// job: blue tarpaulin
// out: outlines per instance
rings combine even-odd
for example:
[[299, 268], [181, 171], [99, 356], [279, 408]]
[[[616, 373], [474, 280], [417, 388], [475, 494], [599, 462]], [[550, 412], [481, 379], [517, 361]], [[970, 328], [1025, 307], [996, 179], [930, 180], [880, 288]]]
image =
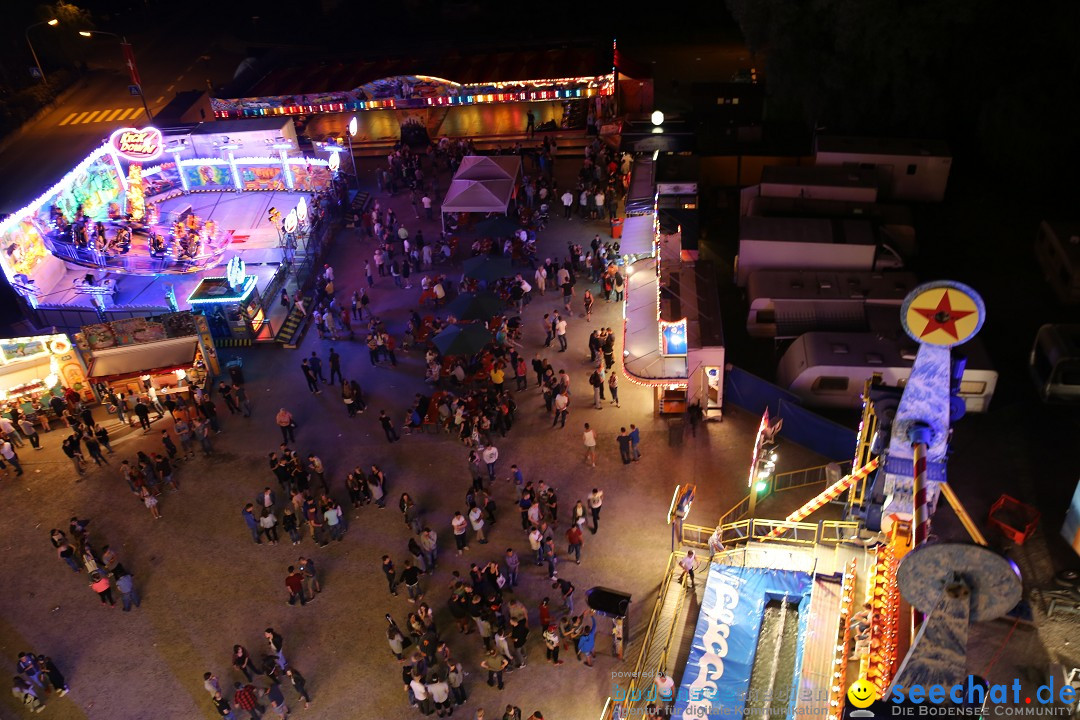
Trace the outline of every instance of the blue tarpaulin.
[[711, 568], [681, 686], [675, 699], [673, 717], [680, 720], [741, 717], [745, 706], [762, 619], [767, 602], [778, 599], [799, 605], [800, 611], [796, 673], [789, 691], [797, 687], [805, 630], [805, 619], [812, 583], [808, 573], [760, 568], [746, 568], [715, 564]]
[[768, 408], [771, 421], [783, 417], [784, 423], [779, 435], [789, 441], [808, 448], [829, 459], [840, 461], [851, 459], [855, 454], [856, 436], [855, 431], [826, 419], [801, 406], [796, 395], [736, 367], [730, 367], [725, 371], [724, 384], [724, 401], [759, 416]]

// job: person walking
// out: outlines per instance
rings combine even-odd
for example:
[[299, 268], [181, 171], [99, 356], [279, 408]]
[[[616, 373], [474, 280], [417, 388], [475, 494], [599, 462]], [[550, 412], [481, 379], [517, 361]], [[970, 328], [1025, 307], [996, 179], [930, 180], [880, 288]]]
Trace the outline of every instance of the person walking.
[[386, 436], [387, 440], [391, 443], [400, 439], [400, 438], [393, 425], [391, 418], [386, 414], [385, 410], [380, 410], [379, 421]]
[[592, 430], [589, 423], [584, 424], [583, 440], [585, 451], [585, 455], [584, 459], [586, 463], [589, 463], [592, 467], [596, 467], [596, 449], [597, 441], [595, 431]]
[[438, 555], [437, 534], [429, 527], [423, 526], [419, 542], [425, 564], [429, 572], [435, 569]]
[[272, 627], [267, 627], [264, 632], [264, 636], [267, 642], [279, 668], [285, 668], [288, 664], [283, 652], [283, 636]]
[[416, 603], [423, 599], [423, 594], [420, 589], [419, 581], [422, 573], [419, 568], [414, 565], [411, 559], [406, 559], [401, 576], [402, 581], [406, 586], [409, 603]]
[[[5, 440], [0, 443], [0, 456], [2, 456], [4, 462], [10, 463], [16, 469], [16, 476], [20, 476], [24, 474], [22, 467], [11, 441]], [[102, 463], [96, 458], [98, 457], [104, 460], [98, 448], [98, 455], [95, 459], [98, 465]], [[91, 439], [89, 436], [83, 439], [89, 443]], [[95, 440], [93, 444], [96, 448], [97, 444]], [[105, 460], [106, 464], [109, 462]]]
[[285, 668], [285, 674], [291, 683], [297, 693], [299, 698], [304, 701], [304, 705], [305, 709], [310, 708], [311, 703], [311, 699], [306, 687], [306, 681], [302, 674], [295, 668], [290, 666]]
[[682, 584], [687, 575], [689, 576], [691, 588], [695, 588], [695, 580], [694, 573], [697, 566], [697, 562], [693, 550], [688, 550], [686, 556], [679, 560], [678, 565], [683, 571], [678, 583]]
[[306, 383], [309, 390], [312, 394], [321, 394], [321, 391], [319, 387], [317, 376], [310, 364], [307, 358], [301, 361], [301, 369]]
[[464, 551], [468, 549], [467, 537], [466, 535], [468, 526], [468, 522], [460, 511], [455, 513], [452, 519], [452, 527], [458, 555], [462, 555]]
[[397, 579], [395, 566], [389, 555], [383, 555], [381, 567], [384, 574], [387, 580], [390, 594], [396, 596]]
[[595, 535], [598, 530], [598, 526], [601, 508], [603, 503], [603, 491], [594, 487], [587, 499], [587, 503], [592, 517], [593, 524], [590, 532]]
[[18, 424], [22, 434], [26, 436], [34, 450], [41, 450], [40, 437], [32, 422], [24, 415], [20, 416]]
[[619, 402], [617, 373], [615, 369], [612, 369], [609, 374], [607, 380], [608, 387], [611, 397], [610, 404], [614, 404], [617, 408], [621, 407]]
[[[568, 346], [566, 337], [567, 327], [567, 321], [561, 316], [559, 316], [555, 322], [555, 335], [560, 347], [559, 352], [565, 352]], [[570, 300], [573, 291], [573, 287], [569, 282], [563, 285], [564, 291], [564, 302], [567, 312], [571, 312], [570, 304]]]

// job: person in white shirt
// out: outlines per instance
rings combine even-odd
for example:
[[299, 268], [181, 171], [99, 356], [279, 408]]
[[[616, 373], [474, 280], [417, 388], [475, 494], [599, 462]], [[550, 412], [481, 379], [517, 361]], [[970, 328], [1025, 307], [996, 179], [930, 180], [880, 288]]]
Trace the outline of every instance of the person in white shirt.
[[604, 203], [605, 197], [603, 191], [601, 190], [594, 195], [594, 201], [599, 219], [604, 219], [605, 215], [605, 207]]
[[567, 344], [566, 334], [567, 324], [566, 320], [560, 317], [557, 321], [555, 326], [556, 334], [556, 338], [560, 344], [560, 348], [559, 352], [563, 352], [567, 350], [568, 345]]
[[598, 522], [601, 509], [603, 502], [603, 491], [594, 487], [587, 499], [587, 503], [590, 509], [593, 522], [593, 526], [591, 529], [592, 534], [596, 533], [598, 529]]
[[458, 555], [462, 554], [464, 550], [468, 549], [467, 538], [466, 534], [468, 526], [468, 522], [460, 512], [456, 512], [452, 520], [452, 527]]
[[495, 470], [495, 464], [499, 456], [497, 446], [491, 445], [486, 447], [482, 451], [482, 458], [487, 466], [490, 482], [494, 483], [496, 475]]
[[585, 423], [584, 427], [583, 438], [585, 449], [585, 462], [589, 463], [592, 467], [596, 467], [596, 444], [597, 444], [595, 431], [591, 429], [589, 423]]
[[545, 291], [547, 276], [547, 272], [543, 265], [537, 267], [536, 271], [534, 275], [534, 279], [539, 290], [541, 296], [545, 295]]
[[573, 194], [567, 189], [560, 198], [564, 208], [564, 218], [569, 219], [571, 218], [573, 202]]
[[487, 540], [485, 535], [484, 528], [483, 510], [478, 506], [472, 508], [469, 513], [469, 520], [472, 527], [480, 544], [487, 544]]
[[693, 550], [688, 550], [686, 556], [679, 561], [679, 566], [683, 569], [683, 573], [679, 578], [680, 585], [688, 574], [689, 575], [691, 587], [695, 587], [694, 571], [697, 567], [697, 563]]
[[0, 416], [0, 433], [9, 441], [21, 448], [24, 444], [22, 438], [12, 422], [9, 418]]
[[424, 208], [427, 220], [433, 220], [432, 203], [432, 199], [426, 194], [421, 198], [421, 202]]

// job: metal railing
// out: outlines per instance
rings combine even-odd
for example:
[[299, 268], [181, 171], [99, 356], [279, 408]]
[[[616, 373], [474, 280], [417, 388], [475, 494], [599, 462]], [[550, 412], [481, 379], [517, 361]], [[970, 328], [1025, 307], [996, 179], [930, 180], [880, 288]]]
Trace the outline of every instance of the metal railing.
[[818, 542], [823, 543], [831, 543], [836, 544], [848, 542], [859, 542], [858, 536], [860, 525], [857, 521], [825, 520], [820, 523], [818, 535]]
[[[808, 546], [816, 543], [837, 544], [848, 542], [859, 542], [858, 533], [860, 526], [857, 521], [827, 520], [816, 523], [761, 519], [754, 518], [720, 525], [720, 540], [725, 548], [742, 545], [750, 541], [793, 544]], [[682, 530], [681, 545], [711, 550], [709, 541], [716, 529], [703, 526], [684, 524]]]
[[[668, 652], [683, 604], [680, 602], [666, 639], [659, 666], [651, 669], [646, 673], [645, 666], [658, 622], [672, 587], [678, 560], [682, 556], [677, 553], [670, 553], [664, 577], [657, 594], [657, 599], [644, 635], [638, 658], [631, 675], [624, 698], [620, 700], [609, 698], [604, 710], [606, 718], [613, 717], [617, 709], [626, 709], [635, 696], [639, 699], [644, 691], [638, 687], [643, 680], [651, 687], [653, 678], [659, 669], [665, 669], [668, 658]], [[683, 588], [681, 583], [675, 582], [675, 592], [683, 593]]]
[[[836, 479], [851, 473], [852, 461], [841, 462], [810, 467], [776, 474], [768, 484], [767, 489], [758, 495], [757, 502], [759, 503], [771, 496], [773, 493], [815, 485], [825, 485], [830, 479], [828, 469], [831, 465], [840, 467], [840, 473]], [[719, 518], [718, 525], [724, 525], [742, 520], [750, 513], [751, 497], [748, 495]]]
[[[851, 460], [846, 462], [835, 463], [818, 466], [777, 474], [773, 480], [771, 490], [775, 492], [816, 485], [823, 485], [831, 481], [838, 480], [851, 472], [852, 464]], [[830, 465], [839, 468], [839, 473], [831, 478], [829, 472]]]

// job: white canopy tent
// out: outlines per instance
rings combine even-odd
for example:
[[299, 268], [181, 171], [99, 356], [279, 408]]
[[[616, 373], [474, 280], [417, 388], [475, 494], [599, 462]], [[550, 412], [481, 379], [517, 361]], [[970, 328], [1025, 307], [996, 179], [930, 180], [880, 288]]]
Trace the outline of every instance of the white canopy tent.
[[519, 156], [477, 156], [471, 155], [463, 157], [460, 165], [454, 176], [454, 180], [516, 180], [521, 168], [521, 161]]
[[475, 212], [488, 213], [496, 212], [505, 213], [514, 194], [516, 182], [521, 166], [520, 158], [516, 156], [465, 156], [449, 187], [440, 209], [445, 232], [445, 213]]

